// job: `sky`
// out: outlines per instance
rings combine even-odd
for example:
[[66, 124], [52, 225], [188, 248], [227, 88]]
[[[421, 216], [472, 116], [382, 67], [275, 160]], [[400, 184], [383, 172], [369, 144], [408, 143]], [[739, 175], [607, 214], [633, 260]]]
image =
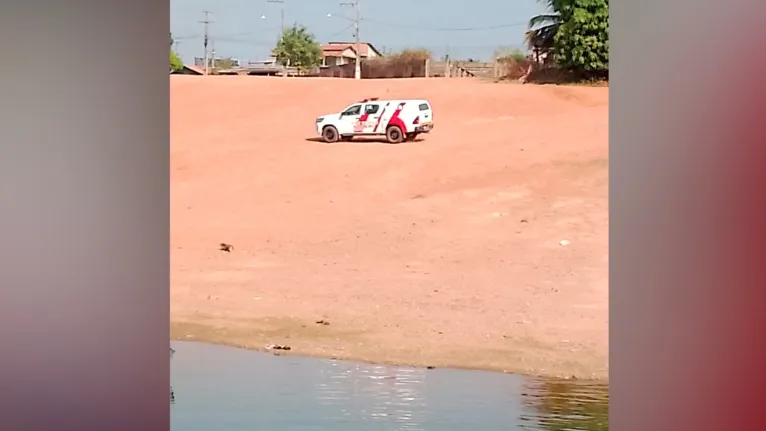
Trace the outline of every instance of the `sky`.
[[[456, 59], [489, 59], [498, 48], [524, 48], [524, 35], [529, 18], [545, 11], [543, 4], [534, 0], [360, 0], [360, 34], [363, 42], [369, 42], [379, 49], [396, 51], [408, 48], [426, 48], [437, 58], [447, 54]], [[285, 25], [299, 24], [307, 26], [321, 44], [331, 41], [353, 41], [353, 8], [341, 5], [341, 0], [284, 0], [284, 4], [270, 3], [265, 0], [170, 0], [171, 31], [178, 44], [176, 48], [184, 62], [192, 63], [195, 56], [202, 57], [204, 51], [203, 44], [205, 10], [210, 11], [209, 34], [218, 57], [230, 57], [245, 61], [261, 60], [267, 58], [279, 35], [281, 23], [280, 12], [284, 6]]]

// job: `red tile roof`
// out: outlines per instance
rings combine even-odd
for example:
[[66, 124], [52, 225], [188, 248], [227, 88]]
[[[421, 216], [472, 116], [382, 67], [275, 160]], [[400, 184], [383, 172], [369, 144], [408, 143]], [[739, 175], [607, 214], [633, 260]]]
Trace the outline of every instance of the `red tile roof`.
[[[322, 46], [322, 50], [323, 54], [337, 55], [349, 48], [355, 52], [355, 43], [343, 42], [331, 42]], [[367, 43], [360, 43], [360, 55], [363, 57], [367, 57], [370, 49], [376, 51], [374, 47], [372, 47]]]
[[204, 74], [204, 67], [192, 65], [184, 64], [184, 66], [183, 67], [196, 73], [200, 74]]

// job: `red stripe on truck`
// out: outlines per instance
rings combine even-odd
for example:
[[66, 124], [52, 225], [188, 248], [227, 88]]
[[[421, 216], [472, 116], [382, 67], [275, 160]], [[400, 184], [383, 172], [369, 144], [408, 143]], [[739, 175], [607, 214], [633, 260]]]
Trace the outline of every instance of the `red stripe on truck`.
[[383, 109], [379, 116], [373, 131], [374, 134], [376, 132], [382, 120], [382, 119], [387, 107], [388, 107], [390, 103], [387, 103], [383, 108]]
[[389, 126], [392, 125], [398, 126], [401, 129], [402, 133], [407, 133], [407, 128], [403, 121], [398, 117], [406, 104], [407, 103], [403, 102], [398, 105], [396, 110], [393, 114], [391, 118], [388, 123]]

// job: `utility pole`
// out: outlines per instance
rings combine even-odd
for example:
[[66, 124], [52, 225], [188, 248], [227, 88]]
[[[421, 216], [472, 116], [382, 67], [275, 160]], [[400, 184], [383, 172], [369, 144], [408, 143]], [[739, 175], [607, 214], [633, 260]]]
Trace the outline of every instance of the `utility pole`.
[[[286, 0], [266, 0], [267, 3], [275, 3], [281, 5], [280, 10], [281, 25], [281, 29], [277, 38], [277, 45], [284, 34], [285, 30], [285, 9], [284, 5]], [[289, 59], [284, 68], [283, 73], [283, 77], [288, 77], [288, 69], [286, 68], [290, 66]]]
[[359, 0], [353, 0], [350, 2], [345, 2], [341, 3], [341, 6], [350, 6], [354, 7], [355, 11], [354, 28], [355, 26], [355, 49], [356, 53], [355, 66], [355, 79], [361, 79], [361, 60], [360, 25], [361, 18], [360, 13]]
[[211, 44], [211, 68], [214, 69], [215, 69], [216, 66], [215, 65], [216, 53], [214, 45], [214, 41], [212, 38], [210, 42]]
[[284, 6], [285, 2], [284, 0], [266, 0], [268, 4], [269, 3], [273, 3], [280, 4], [281, 6], [280, 12], [281, 18], [281, 32], [284, 32], [285, 28], [285, 10]]
[[202, 11], [205, 15], [205, 20], [199, 22], [204, 24], [204, 75], [208, 75], [209, 69], [208, 51], [209, 35], [209, 26], [212, 22], [209, 18], [210, 11]]

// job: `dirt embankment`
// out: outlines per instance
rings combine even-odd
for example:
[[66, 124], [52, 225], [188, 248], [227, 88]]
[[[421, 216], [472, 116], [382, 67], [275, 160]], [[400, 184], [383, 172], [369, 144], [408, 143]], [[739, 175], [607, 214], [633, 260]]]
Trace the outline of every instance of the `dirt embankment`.
[[[293, 353], [381, 362], [490, 369], [541, 375], [604, 378], [608, 374], [608, 89], [494, 84], [469, 80], [425, 79], [360, 81], [333, 79], [171, 76], [171, 324], [173, 337], [259, 348], [270, 343], [291, 345]], [[325, 144], [311, 141], [315, 116], [336, 111], [363, 97], [429, 98], [434, 108], [436, 129], [421, 141], [397, 145], [378, 143]], [[235, 246], [230, 254], [217, 249], [221, 241]]]

